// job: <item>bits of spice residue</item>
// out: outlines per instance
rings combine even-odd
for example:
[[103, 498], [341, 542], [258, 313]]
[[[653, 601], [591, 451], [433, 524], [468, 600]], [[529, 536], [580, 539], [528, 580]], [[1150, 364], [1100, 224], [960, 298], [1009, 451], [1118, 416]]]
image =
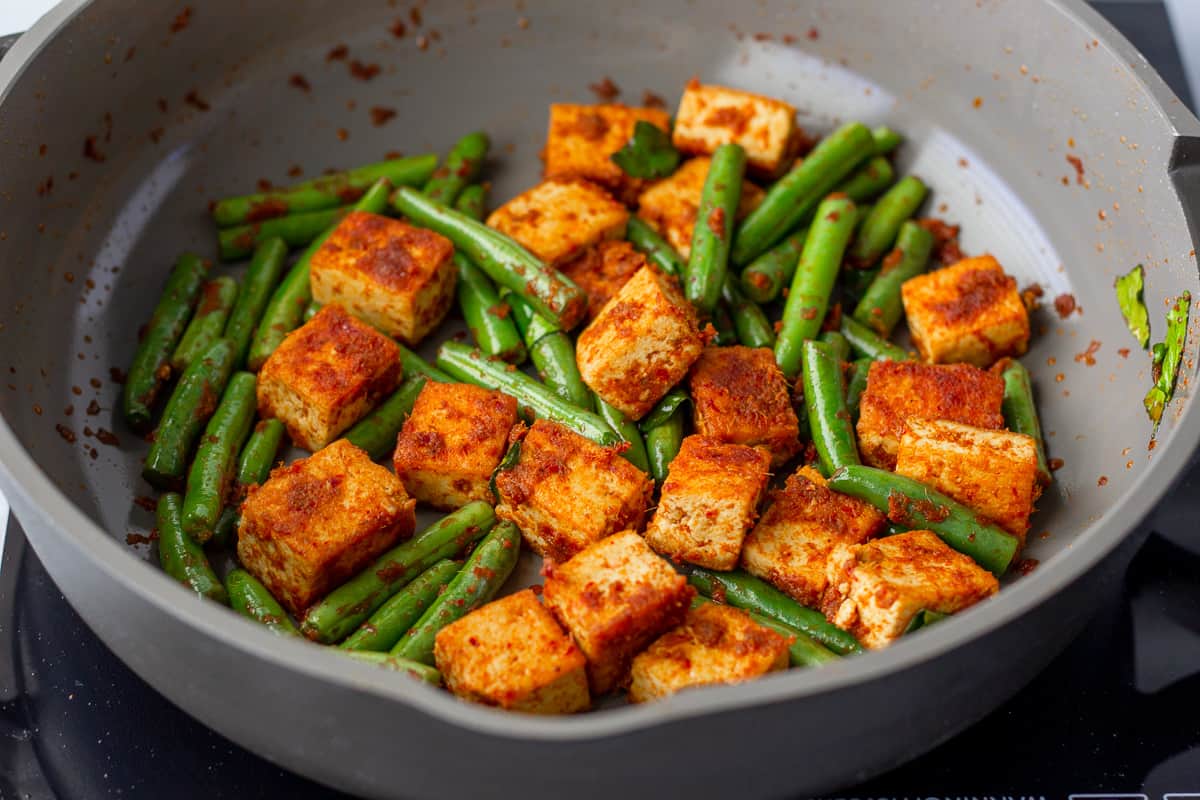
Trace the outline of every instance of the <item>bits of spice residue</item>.
[[365, 63], [355, 59], [350, 61], [349, 68], [350, 74], [356, 79], [364, 81], [370, 81], [380, 73], [381, 69], [379, 65], [375, 63]]
[[392, 119], [397, 116], [397, 111], [393, 108], [381, 106], [373, 106], [370, 110], [372, 124], [377, 127], [384, 125]]
[[105, 154], [97, 147], [97, 136], [86, 136], [83, 147], [83, 154], [85, 158], [98, 163], [103, 163], [106, 159]]
[[335, 45], [327, 54], [326, 57], [326, 62], [344, 60], [348, 57], [349, 49], [347, 45], [343, 44]]
[[1054, 306], [1056, 311], [1060, 318], [1064, 319], [1074, 312], [1080, 310], [1073, 295], [1069, 293], [1063, 293], [1054, 298]]
[[1044, 295], [1044, 290], [1038, 283], [1034, 283], [1020, 290], [1020, 296], [1027, 310], [1031, 312], [1038, 310], [1041, 306], [1041, 299]]
[[1038, 567], [1039, 563], [1038, 559], [1030, 558], [1022, 558], [1015, 566], [1016, 571], [1022, 576], [1026, 576], [1030, 574]]
[[1101, 474], [1097, 481], [1097, 486], [1102, 487], [1107, 485], [1109, 480], [1107, 476]]
[[1101, 346], [1101, 342], [1097, 340], [1091, 340], [1086, 350], [1075, 355], [1074, 360], [1078, 363], [1084, 363], [1088, 366], [1094, 366], [1096, 361], [1094, 356]]
[[203, 112], [209, 111], [211, 107], [209, 103], [201, 97], [196, 89], [192, 89], [184, 96], [184, 102]]
[[1048, 461], [1048, 467], [1052, 472], [1060, 470], [1065, 464], [1064, 460], [1060, 458], [1050, 458]]
[[820, 36], [820, 33], [817, 27], [814, 26], [809, 28], [806, 35], [809, 40], [814, 41], [818, 40]]
[[649, 108], [666, 108], [666, 102], [664, 98], [657, 94], [649, 90], [644, 90], [642, 97], [642, 106]]
[[311, 92], [311, 85], [305, 76], [299, 73], [295, 73], [289, 77], [289, 85], [304, 92]]
[[620, 94], [621, 90], [609, 76], [605, 76], [598, 82], [589, 84], [589, 89], [595, 94], [597, 98], [603, 102], [610, 102], [617, 98]]
[[179, 14], [175, 17], [170, 26], [169, 30], [171, 34], [179, 33], [186, 29], [189, 25], [191, 20], [192, 8], [186, 5]]
[[1085, 185], [1085, 171], [1083, 163], [1079, 156], [1072, 154], [1067, 154], [1065, 157], [1075, 171], [1076, 184]]
[[55, 429], [63, 440], [70, 444], [76, 443], [76, 434], [63, 424], [59, 423], [55, 425]]
[[407, 28], [403, 20], [397, 19], [393, 23], [389, 28], [390, 33], [396, 38], [403, 38], [407, 32]]

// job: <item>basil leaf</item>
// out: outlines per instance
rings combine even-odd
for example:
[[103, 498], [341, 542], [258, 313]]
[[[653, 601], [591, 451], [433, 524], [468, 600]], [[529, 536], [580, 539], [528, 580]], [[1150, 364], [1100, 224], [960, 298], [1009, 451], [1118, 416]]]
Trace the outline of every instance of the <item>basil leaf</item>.
[[667, 132], [647, 121], [639, 120], [635, 125], [633, 136], [627, 144], [611, 156], [611, 160], [615, 163], [628, 175], [635, 178], [653, 179], [665, 177], [673, 173], [680, 161], [680, 154], [672, 145]]

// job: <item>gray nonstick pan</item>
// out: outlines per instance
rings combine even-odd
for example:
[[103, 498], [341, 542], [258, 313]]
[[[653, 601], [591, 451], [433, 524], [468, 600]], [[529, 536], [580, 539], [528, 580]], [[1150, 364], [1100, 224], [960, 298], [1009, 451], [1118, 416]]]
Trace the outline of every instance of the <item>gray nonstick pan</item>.
[[[274, 761], [337, 788], [376, 797], [601, 796], [613, 793], [767, 796], [828, 791], [913, 758], [983, 716], [1034, 676], [1080, 628], [1129, 537], [1188, 461], [1200, 437], [1191, 335], [1177, 393], [1154, 442], [1141, 400], [1151, 381], [1149, 360], [1125, 330], [1111, 287], [1115, 276], [1142, 262], [1155, 338], [1162, 338], [1165, 301], [1199, 286], [1191, 208], [1200, 196], [1200, 126], [1132, 47], [1095, 13], [1076, 0], [831, 0], [827, 2], [442, 2], [421, 6], [281, 0], [138, 3], [131, 0], [67, 0], [27, 33], [0, 64], [0, 481], [39, 557], [71, 603], [114, 652], [166, 697], [224, 735]], [[930, 206], [962, 227], [965, 252], [992, 252], [1022, 284], [1040, 283], [1048, 300], [1070, 294], [1078, 309], [1062, 318], [1050, 304], [1034, 318], [1035, 341], [1029, 355], [1051, 456], [1064, 462], [1038, 513], [1026, 556], [1038, 562], [991, 600], [881, 652], [734, 687], [689, 692], [647, 707], [619, 706], [564, 720], [499, 713], [266, 631], [213, 604], [200, 603], [163, 575], [138, 537], [152, 522], [134, 498], [148, 492], [138, 476], [144, 445], [117, 419], [114, 368], [125, 367], [175, 254], [184, 249], [216, 254], [207, 202], [270, 181], [376, 160], [388, 152], [444, 151], [461, 133], [483, 126], [495, 140], [494, 198], [505, 199], [536, 180], [549, 101], [594, 99], [589, 86], [609, 77], [635, 105], [647, 90], [673, 101], [690, 76], [790, 99], [814, 134], [852, 118], [892, 125], [907, 134], [899, 163], [935, 187]], [[347, 62], [380, 67], [370, 81]], [[996, 759], [1022, 757], [1016, 741]], [[340, 44], [350, 59], [326, 58]]]

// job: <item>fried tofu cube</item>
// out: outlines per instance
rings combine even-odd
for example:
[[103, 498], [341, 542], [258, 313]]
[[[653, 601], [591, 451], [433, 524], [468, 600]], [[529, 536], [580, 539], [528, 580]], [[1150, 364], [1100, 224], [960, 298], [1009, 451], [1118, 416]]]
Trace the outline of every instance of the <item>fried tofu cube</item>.
[[695, 311], [673, 277], [647, 265], [637, 272], [581, 333], [577, 342], [577, 363], [584, 382], [611, 405], [633, 420], [639, 420], [685, 375], [704, 349], [705, 339], [699, 328]]
[[857, 427], [861, 455], [864, 462], [872, 467], [894, 470], [900, 441], [910, 419], [935, 419], [951, 421], [986, 429], [1001, 429], [1004, 423], [1001, 407], [1005, 382], [1000, 377], [967, 364], [931, 365], [909, 362], [876, 361], [870, 364], [867, 385], [860, 399], [860, 415]]
[[868, 648], [881, 648], [903, 635], [917, 613], [924, 610], [951, 615], [999, 591], [998, 581], [991, 573], [977, 565], [971, 558], [952, 549], [931, 531], [918, 530], [869, 541], [860, 545], [838, 544], [830, 558], [828, 568], [828, 587], [822, 609], [830, 621], [853, 634]]
[[588, 294], [586, 319], [589, 323], [597, 317], [602, 309], [639, 270], [647, 264], [645, 257], [626, 241], [604, 241], [563, 267], [561, 271]]
[[434, 652], [435, 662], [449, 690], [462, 699], [511, 710], [540, 714], [567, 714], [586, 710], [590, 705], [584, 655], [539, 601], [532, 590], [525, 589], [484, 605], [442, 629], [436, 636]]
[[760, 520], [747, 536], [741, 554], [742, 567], [748, 572], [767, 581], [804, 605], [816, 608], [820, 606], [827, 585], [826, 570], [830, 553], [837, 544], [858, 544], [879, 533], [886, 523], [884, 515], [864, 501], [829, 490], [823, 477], [811, 467], [804, 466], [788, 478], [783, 488], [769, 492], [769, 502]]
[[693, 421], [696, 432], [723, 442], [764, 447], [771, 452], [773, 466], [780, 466], [800, 450], [799, 426], [787, 382], [779, 368], [771, 348], [731, 347], [707, 347], [691, 370], [689, 381], [693, 410]]
[[899, 444], [896, 472], [927, 484], [996, 523], [1024, 543], [1035, 501], [1040, 493], [1036, 444], [1031, 436], [1004, 430], [988, 430], [946, 421], [912, 419]]
[[[694, 225], [697, 217], [700, 199], [711, 161], [709, 157], [697, 157], [684, 162], [672, 175], [653, 184], [639, 195], [637, 215], [653, 228], [671, 244], [684, 259], [689, 258]], [[748, 181], [743, 181], [736, 219], [741, 220], [762, 202], [764, 191]]]
[[589, 679], [594, 695], [604, 694], [621, 684], [627, 678], [630, 663], [636, 654], [661, 634], [683, 621], [694, 593], [685, 578], [651, 550], [635, 531], [623, 531], [593, 544], [563, 564], [555, 565], [548, 570], [544, 589], [544, 601], [556, 618], [569, 630], [587, 658]]
[[606, 240], [624, 238], [629, 215], [625, 207], [597, 185], [581, 179], [548, 179], [514, 198], [493, 211], [487, 220], [487, 225], [511, 237], [548, 265], [557, 267], [580, 255], [584, 250]]
[[438, 233], [380, 215], [354, 210], [345, 217], [310, 259], [310, 279], [313, 298], [322, 305], [339, 304], [353, 315], [390, 335], [415, 345], [440, 323], [452, 304], [457, 273], [451, 261], [454, 245]]
[[422, 389], [398, 437], [393, 460], [395, 471], [413, 498], [443, 510], [453, 510], [473, 501], [494, 502], [489, 484], [492, 474], [507, 450], [509, 433], [517, 421], [517, 401], [509, 395], [467, 384], [428, 381]]
[[640, 703], [660, 699], [687, 688], [745, 682], [788, 667], [790, 642], [787, 638], [753, 621], [743, 610], [715, 603], [705, 603], [689, 611], [684, 623], [661, 637], [634, 659], [631, 671], [630, 701]]
[[1027, 309], [1022, 301], [1016, 282], [990, 254], [979, 257], [963, 259], [951, 266], [911, 278], [902, 285], [902, 301], [914, 343], [923, 358], [930, 363], [967, 363], [986, 368], [1002, 357], [1022, 355], [1026, 352], [1031, 335]]
[[764, 449], [735, 444], [727, 444], [705, 436], [694, 435], [685, 437], [663, 484], [659, 503], [644, 535], [651, 547], [664, 556], [716, 570], [731, 570], [737, 565], [744, 538], [757, 519], [757, 508], [770, 476], [770, 454]]
[[237, 555], [243, 566], [258, 578], [287, 609], [297, 615], [359, 571], [398, 540], [410, 538], [415, 530], [415, 501], [407, 496], [401, 481], [384, 467], [374, 463], [364, 451], [342, 439], [312, 455], [273, 470], [265, 484], [250, 487], [240, 510]]
[[617, 449], [603, 447], [554, 422], [539, 418], [521, 441], [517, 464], [496, 474], [498, 498], [497, 515], [513, 522], [520, 528], [527, 544], [542, 557], [557, 562], [566, 561], [594, 542], [621, 530], [640, 529], [651, 501], [654, 481], [622, 457]]
[[714, 85], [704, 85], [693, 79], [686, 87], [677, 110], [673, 136], [673, 144], [683, 152], [710, 155], [722, 144], [737, 143], [745, 149], [748, 168], [767, 178], [778, 174], [787, 166], [792, 156], [796, 109], [786, 102], [765, 96]]
[[331, 442], [368, 412], [377, 402], [395, 389], [401, 376], [398, 346], [393, 340], [366, 323], [350, 315], [337, 304], [324, 307], [309, 321], [288, 335], [268, 358], [258, 373], [256, 392], [258, 413], [264, 418], [278, 418], [283, 422], [293, 443], [315, 453]]
[[646, 181], [628, 176], [610, 157], [632, 139], [637, 121], [645, 121], [668, 133], [670, 126], [670, 115], [663, 109], [631, 107], [619, 104], [584, 105], [568, 104], [551, 104], [547, 139], [544, 153], [545, 165], [544, 175], [548, 178], [582, 178], [600, 185], [624, 201], [632, 200]]

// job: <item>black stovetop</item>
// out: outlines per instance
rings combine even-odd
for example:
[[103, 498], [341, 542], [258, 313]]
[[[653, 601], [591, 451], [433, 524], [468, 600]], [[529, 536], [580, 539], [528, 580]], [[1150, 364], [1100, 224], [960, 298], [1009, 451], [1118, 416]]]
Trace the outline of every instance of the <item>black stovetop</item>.
[[[1200, 535], [1200, 468], [1196, 466], [1147, 523], [1150, 531], [1118, 588], [1097, 589], [1095, 617], [1076, 642], [1017, 697], [965, 733], [899, 770], [839, 793], [843, 798], [1068, 798], [1072, 795], [1200, 800]], [[0, 580], [0, 640], [10, 647], [0, 647], [0, 798], [35, 800], [116, 797], [147, 798], [292, 798], [302, 800], [343, 796], [281, 770], [211, 732], [164, 700], [118, 661], [72, 611], [25, 542], [18, 525], [10, 519]], [[1141, 49], [1185, 102], [1189, 96], [1163, 7], [1153, 2], [1108, 2], [1097, 6]]]

